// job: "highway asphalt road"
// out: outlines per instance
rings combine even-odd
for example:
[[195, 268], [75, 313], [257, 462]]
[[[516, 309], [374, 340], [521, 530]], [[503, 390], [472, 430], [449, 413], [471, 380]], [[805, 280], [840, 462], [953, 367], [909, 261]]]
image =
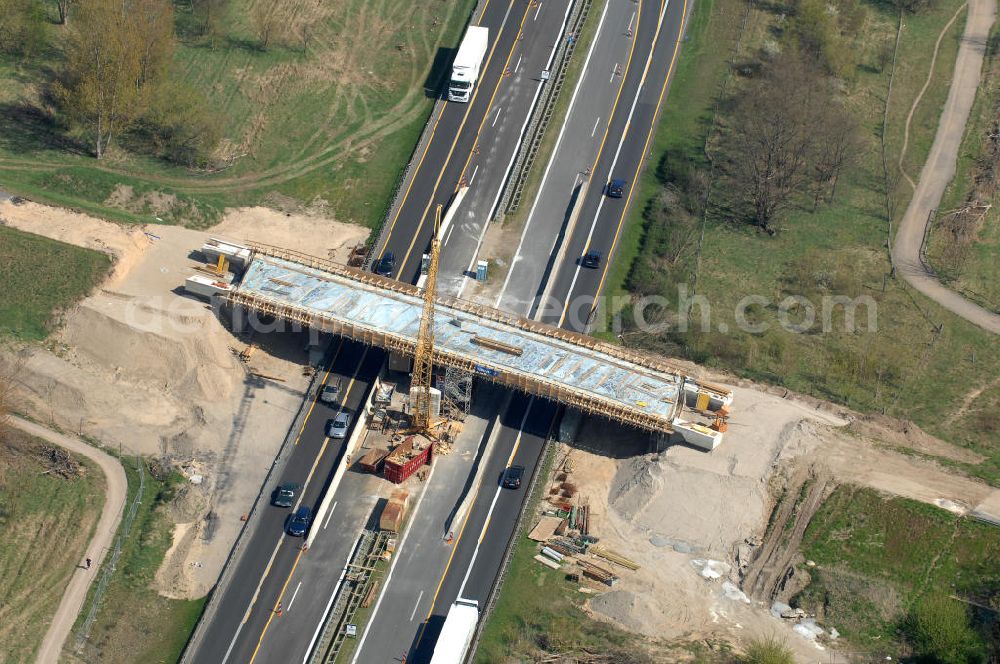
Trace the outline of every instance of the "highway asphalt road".
[[[398, 212], [392, 220], [383, 250], [393, 251], [397, 257], [396, 278], [415, 282], [421, 256], [429, 242], [435, 202], [448, 203], [464, 171], [472, 184], [463, 213], [485, 216], [489, 210], [479, 211], [497, 193], [539, 84], [534, 78], [548, 60], [567, 13], [568, 0], [542, 0], [541, 4], [520, 0], [488, 0], [473, 23], [490, 27], [491, 45], [474, 98], [470, 104], [446, 103], [438, 118]], [[332, 588], [355, 537], [318, 537], [307, 556], [299, 555], [298, 542], [281, 535], [283, 514], [267, 509], [240, 551], [234, 576], [190, 658], [196, 662], [283, 661], [297, 649], [307, 647], [319, 616], [308, 609], [319, 609], [321, 592], [297, 594], [301, 583], [308, 589]], [[323, 456], [314, 468], [314, 479], [308, 486], [304, 504], [315, 504], [343, 448], [339, 441], [328, 445], [321, 429], [330, 413], [319, 403], [300, 436], [301, 446], [293, 452], [281, 480], [301, 481], [324, 446]], [[367, 499], [337, 502], [331, 533], [358, 532], [373, 507]], [[347, 406], [354, 407], [377, 370], [376, 362], [369, 359]], [[457, 227], [454, 243], [464, 255], [475, 250], [468, 227]], [[360, 357], [360, 347], [350, 344], [339, 355], [333, 373], [344, 372], [352, 357]], [[365, 490], [349, 472], [335, 498], [347, 490]], [[278, 599], [283, 602], [282, 626], [272, 629]], [[284, 620], [294, 615], [312, 618], [299, 621]]]
[[[318, 639], [327, 610], [336, 594], [341, 574], [348, 562], [358, 538], [365, 527], [377, 528], [377, 517], [380, 513], [379, 498], [387, 498], [396, 486], [375, 475], [359, 471], [352, 471], [345, 474], [331, 501], [332, 509], [322, 524], [316, 524], [322, 530], [313, 541], [307, 555], [302, 556], [298, 565], [287, 577], [282, 620], [273, 622], [265, 637], [261, 639], [256, 662], [304, 662]], [[487, 424], [487, 418], [468, 418], [465, 429], [466, 435], [455, 441], [452, 453], [437, 458], [427, 479], [417, 492], [411, 487], [409, 526], [399, 546], [392, 573], [399, 582], [392, 587], [405, 595], [406, 613], [416, 614], [420, 598], [406, 593], [406, 580], [419, 578], [424, 570], [435, 570], [438, 576], [448, 549], [444, 541], [446, 519], [455, 504], [469, 473], [465, 459], [472, 456]], [[391, 629], [400, 629], [403, 622]], [[419, 613], [417, 625], [424, 614]]]
[[[282, 515], [266, 510], [242, 553], [234, 578], [193, 660], [198, 662], [255, 661], [290, 661], [287, 643], [308, 644], [319, 618], [310, 607], [322, 605], [323, 593], [317, 590], [339, 574], [358, 532], [346, 524], [361, 525], [374, 502], [365, 497], [349, 510], [334, 508], [334, 537], [320, 536], [306, 557], [281, 532]], [[524, 0], [488, 3], [480, 23], [489, 25], [497, 38], [472, 104], [446, 104], [424, 154], [419, 157], [416, 173], [382, 248], [397, 255], [396, 277], [412, 283], [417, 277], [420, 255], [428, 245], [434, 202], [447, 202], [474, 156], [477, 135], [494, 115], [493, 98], [478, 93], [503, 89], [503, 75], [518, 46], [517, 29], [524, 24], [526, 42], [531, 8], [558, 30], [566, 10], [546, 12]], [[408, 661], [426, 661], [450, 604], [460, 594], [485, 601], [497, 574], [526, 492], [501, 490], [487, 480], [477, 495], [438, 578], [428, 577], [411, 607], [395, 604], [376, 620], [390, 626], [400, 624], [395, 613], [419, 609], [421, 591], [431, 597], [423, 628], [390, 630], [372, 660], [367, 652], [356, 661], [392, 661], [408, 651]], [[673, 58], [686, 4], [668, 5], [652, 58], [647, 59], [663, 4], [646, 1], [613, 0], [609, 14], [616, 5], [636, 8], [633, 58], [621, 67], [621, 98], [607, 127], [607, 138], [594, 156], [591, 179], [602, 184], [614, 168], [633, 183], [641, 166], [655, 114]], [[554, 420], [556, 407], [518, 395], [503, 413], [494, 449], [486, 461], [486, 478], [498, 475], [511, 460], [527, 467], [530, 476], [541, 457], [544, 439]], [[613, 251], [628, 198], [604, 205], [600, 187], [593, 186], [586, 195], [577, 228], [569, 229], [566, 255], [575, 258], [578, 244], [606, 241]], [[328, 413], [307, 419], [300, 441], [281, 479], [304, 475], [312, 465], [316, 479], [306, 489], [308, 505], [318, 502], [320, 484], [329, 476], [342, 446], [330, 446], [313, 466], [325, 441], [321, 428]], [[580, 277], [572, 258], [552, 270], [555, 286], [550, 292], [563, 300], [584, 294], [596, 295], [603, 283], [603, 270]], [[358, 373], [359, 389], [377, 372], [373, 351], [359, 368], [360, 348], [338, 354], [335, 372]], [[504, 177], [503, 158], [495, 156], [484, 162], [472, 183]], [[525, 114], [536, 88], [528, 78], [521, 94], [507, 99], [503, 110], [522, 103]], [[444, 256], [468, 257], [467, 243], [445, 248]], [[272, 627], [278, 598], [288, 610], [280, 627]], [[565, 179], [567, 168], [581, 169], [570, 156], [553, 172]], [[552, 46], [551, 38], [540, 42], [530, 57], [541, 58]], [[475, 205], [477, 213], [490, 198], [486, 190]], [[623, 19], [617, 12], [609, 25], [618, 30]], [[608, 228], [596, 228], [600, 219], [615, 222]], [[584, 329], [560, 315], [565, 327]], [[597, 40], [612, 52], [617, 42]], [[297, 595], [301, 587], [318, 591]], [[587, 102], [579, 112], [594, 111]], [[350, 488], [347, 480], [336, 495]], [[466, 235], [474, 237], [477, 229], [467, 229]]]
[[571, 6], [569, 0], [544, 0], [535, 6], [528, 5], [522, 17], [522, 37], [510, 55], [509, 76], [502, 79], [484, 122], [480, 128], [473, 152], [468, 159], [465, 174], [469, 189], [442, 240], [443, 247], [438, 279], [438, 292], [459, 297], [463, 288], [474, 275], [476, 255], [511, 171], [531, 114], [544, 85], [552, 84], [543, 80], [542, 72], [550, 69], [557, 48], [564, 37]]
[[[558, 409], [554, 404], [518, 394], [500, 417], [501, 430], [485, 471], [485, 479], [459, 536], [435, 594], [435, 602], [423, 626], [412, 643], [407, 661], [422, 664], [430, 661], [434, 646], [448, 610], [458, 596], [477, 600], [481, 607], [485, 605], [502, 563], [507, 543], [513, 533], [523, 504], [527, 498], [529, 480], [541, 459], [545, 441], [555, 421]], [[498, 482], [507, 465], [521, 465], [526, 468], [525, 479], [517, 490], [502, 488]]]
[[[584, 57], [584, 69], [578, 87], [573, 90], [565, 121], [559, 131], [556, 145], [547, 164], [535, 164], [544, 169], [540, 190], [531, 206], [516, 252], [495, 306], [524, 315], [531, 316], [555, 261], [576, 200], [581, 193], [586, 194], [587, 170], [593, 168], [606, 142], [612, 119], [627, 80], [634, 81], [635, 77], [625, 75], [634, 65], [630, 59], [635, 48], [640, 53], [652, 43], [652, 31], [647, 31], [636, 3], [631, 0], [609, 0], [601, 14], [596, 35], [585, 55], [578, 51], [574, 57]], [[641, 28], [637, 39], [628, 38], [628, 31]]]
[[[586, 99], [576, 105], [568, 120], [567, 138], [561, 141], [541, 194], [549, 210], [540, 209], [526, 238], [555, 238], [565, 218], [574, 186], [566, 186], [590, 164], [594, 183], [583, 199], [580, 224], [568, 231], [566, 259], [550, 268], [555, 286], [548, 292], [561, 303], [572, 297], [588, 296], [588, 303], [600, 292], [607, 263], [581, 280], [575, 258], [581, 254], [580, 242], [606, 242], [605, 256], [611, 258], [629, 198], [612, 201], [614, 205], [604, 206], [603, 186], [612, 172], [634, 183], [643, 164], [656, 113], [675, 57], [686, 7], [681, 1], [670, 7], [664, 2], [611, 0], [584, 79]], [[409, 593], [425, 593], [433, 587], [433, 600], [424, 624], [411, 639], [411, 608], [402, 602], [390, 602], [374, 618], [378, 637], [355, 662], [398, 661], [406, 651], [406, 662], [427, 663], [449, 607], [458, 596], [485, 603], [502, 564], [502, 559], [526, 496], [526, 485], [515, 491], [501, 489], [494, 480], [511, 463], [525, 466], [529, 478], [541, 460], [545, 438], [556, 420], [556, 406], [518, 394], [501, 416], [501, 428], [485, 467], [485, 479], [460, 530], [442, 576], [416, 585], [409, 581]], [[543, 249], [521, 264], [528, 269], [511, 279], [518, 291], [513, 309], [525, 315], [550, 274], [545, 265], [559, 248], [529, 241], [521, 244], [539, 244]], [[548, 319], [580, 332], [586, 330], [586, 317], [581, 321], [561, 316], [561, 306]], [[600, 121], [593, 118], [608, 108], [607, 138], [599, 137]], [[608, 68], [608, 62], [622, 57], [619, 67]], [[591, 123], [579, 141], [579, 130], [585, 123]], [[606, 81], [596, 73], [609, 68]], [[612, 71], [621, 71], [621, 81], [615, 80]], [[618, 31], [620, 39], [607, 37]]]
[[[233, 580], [226, 588], [204, 634], [191, 654], [191, 661], [205, 664], [244, 663], [252, 660], [264, 633], [276, 616], [275, 608], [286, 589], [286, 581], [302, 557], [302, 539], [284, 535], [284, 524], [291, 510], [266, 505], [262, 507], [240, 552]], [[344, 441], [325, 437], [325, 422], [335, 416], [338, 409], [317, 400], [306, 419], [284, 468], [267, 488], [268, 495], [277, 485], [287, 482], [300, 483], [299, 503], [315, 509], [321, 499], [324, 487], [343, 450]], [[363, 345], [347, 341], [336, 341], [333, 359], [325, 382], [341, 379], [344, 409], [355, 413], [361, 404], [369, 386], [384, 362], [384, 354], [376, 349], [366, 351]]]
[[[603, 185], [614, 175], [634, 183], [643, 168], [657, 113], [673, 70], [687, 9], [686, 1], [617, 3], [612, 0], [609, 13], [631, 5], [639, 11], [633, 33], [636, 45], [625, 71], [621, 93], [604, 142], [597, 148], [590, 178], [594, 184], [587, 191], [577, 226], [569, 230], [564, 260], [553, 265], [550, 277], [535, 264], [532, 283], [524, 276], [514, 276], [520, 290], [521, 314], [527, 313], [533, 298], [551, 278], [548, 294], [561, 304], [548, 313], [539, 310], [540, 318], [580, 332], [587, 330], [587, 312], [603, 287], [608, 264], [613, 257], [630, 198], [631, 186], [623, 199], [605, 199]], [[485, 603], [501, 569], [503, 554], [513, 535], [518, 515], [526, 497], [524, 484], [517, 492], [484, 485], [458, 539], [424, 628], [411, 647], [407, 662], [427, 663], [450, 605], [459, 596]], [[519, 395], [502, 415], [503, 429], [491, 456], [487, 472], [499, 473], [509, 462], [525, 466], [529, 478], [541, 460], [545, 437], [553, 425], [558, 408], [547, 402]], [[551, 215], [539, 214], [536, 219], [563, 218], [573, 190], [565, 186], [580, 169], [568, 138], [561, 147], [569, 155], [555, 154], [556, 165], [539, 195], [555, 206]], [[599, 270], [582, 271], [575, 259], [590, 245], [602, 248], [606, 259]], [[593, 114], [589, 89], [584, 90], [589, 103], [576, 105], [575, 112]], [[574, 298], [580, 300], [581, 317], [565, 315]], [[549, 231], [526, 231], [530, 237], [550, 237]], [[596, 49], [591, 63], [601, 63]], [[577, 117], [568, 120], [578, 127]], [[564, 200], [557, 200], [560, 189]], [[546, 191], [551, 186], [557, 193]]]
[[365, 664], [369, 662], [390, 662], [401, 657], [416, 637], [433, 603], [437, 580], [441, 578], [453, 547], [447, 541], [451, 516], [457, 512], [470, 480], [474, 460], [479, 456], [482, 442], [491, 436], [490, 424], [506, 396], [501, 388], [480, 385], [471, 417], [467, 417], [462, 433], [450, 454], [439, 456], [434, 462], [432, 473], [425, 482], [422, 495], [411, 508], [408, 525], [398, 548], [396, 558], [383, 584], [384, 588], [360, 637], [353, 657], [350, 661]]
[[[549, 302], [543, 303], [540, 320], [581, 332], [590, 331], [589, 315], [597, 296], [602, 293], [608, 269], [615, 256], [628, 208], [652, 140], [658, 110], [664, 100], [679, 48], [689, 0], [645, 1], [640, 3], [643, 9], [638, 34], [655, 34], [653, 53], [635, 53], [609, 134], [592, 170], [589, 185], [577, 222], [567, 235], [564, 263], [555, 270], [551, 282], [547, 285]], [[606, 258], [598, 269], [583, 268], [577, 259], [591, 249], [600, 250]], [[614, 177], [627, 180], [624, 198], [607, 198], [605, 184]]]
[[[539, 3], [522, 0], [488, 0], [472, 24], [487, 26], [490, 31], [491, 46], [470, 103], [446, 103], [437, 119], [426, 147], [420, 155], [415, 156], [414, 174], [406, 186], [402, 203], [390, 219], [381, 245], [376, 247], [376, 257], [392, 251], [396, 259], [395, 278], [412, 284], [416, 281], [422, 254], [427, 250], [433, 228], [436, 203], [448, 206], [463, 177], [471, 184], [459, 221], [446, 241], [456, 246], [443, 260], [441, 274], [454, 276], [463, 272], [478, 241], [477, 220], [485, 218], [503, 178], [538, 87], [537, 78], [548, 59], [565, 18], [569, 0], [543, 0]], [[461, 257], [454, 266], [450, 261], [453, 256]], [[470, 236], [476, 241], [469, 248]]]

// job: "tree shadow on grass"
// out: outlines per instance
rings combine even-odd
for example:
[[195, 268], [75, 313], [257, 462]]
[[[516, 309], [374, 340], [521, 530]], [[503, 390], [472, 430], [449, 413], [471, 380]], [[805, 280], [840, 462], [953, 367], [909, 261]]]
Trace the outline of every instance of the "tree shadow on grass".
[[50, 114], [38, 107], [22, 100], [0, 104], [0, 117], [4, 117], [4, 122], [0, 123], [0, 149], [15, 155], [28, 155], [49, 151], [80, 155], [90, 155], [89, 150], [79, 142], [67, 136]]

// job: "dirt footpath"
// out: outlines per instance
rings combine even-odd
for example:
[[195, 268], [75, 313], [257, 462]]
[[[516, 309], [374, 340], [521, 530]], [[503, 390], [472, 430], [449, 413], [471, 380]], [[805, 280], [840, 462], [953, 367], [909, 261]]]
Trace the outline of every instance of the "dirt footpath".
[[915, 288], [941, 305], [969, 321], [993, 333], [1000, 334], [1000, 316], [977, 305], [944, 286], [929, 269], [920, 254], [929, 216], [939, 205], [945, 190], [954, 177], [958, 154], [968, 119], [980, 81], [980, 75], [987, 44], [996, 15], [996, 0], [970, 0], [966, 28], [960, 43], [949, 95], [941, 116], [937, 133], [913, 196], [898, 229], [892, 252], [895, 263], [903, 277]]
[[54, 432], [40, 425], [12, 416], [8, 424], [25, 432], [87, 458], [94, 462], [104, 473], [107, 483], [106, 497], [93, 538], [87, 546], [83, 558], [92, 560], [91, 569], [78, 568], [69, 583], [41, 644], [36, 662], [40, 664], [56, 663], [84, 602], [117, 529], [122, 515], [127, 493], [127, 480], [124, 470], [118, 460], [98, 449], [75, 438]]
[[31, 203], [0, 203], [0, 217], [10, 226], [105, 252], [114, 257], [114, 272], [97, 290], [64, 315], [65, 324], [45, 342], [1, 350], [21, 365], [21, 397], [25, 409], [39, 420], [136, 453], [161, 457], [192, 479], [186, 507], [174, 514], [178, 526], [158, 591], [175, 598], [202, 597], [214, 583], [241, 524], [240, 518], [249, 508], [301, 402], [310, 377], [303, 372], [310, 356], [310, 333], [287, 330], [274, 334], [233, 333], [206, 301], [186, 295], [182, 284], [204, 261], [198, 250], [210, 236], [239, 242], [249, 239], [343, 261], [353, 246], [366, 238], [369, 230], [313, 216], [249, 208], [228, 211], [222, 224], [205, 232], [170, 226], [122, 226], [70, 211]]

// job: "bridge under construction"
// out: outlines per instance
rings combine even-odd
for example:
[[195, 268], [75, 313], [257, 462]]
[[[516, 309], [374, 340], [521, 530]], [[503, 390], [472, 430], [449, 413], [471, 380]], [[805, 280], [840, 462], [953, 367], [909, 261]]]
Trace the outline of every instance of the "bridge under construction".
[[[434, 365], [470, 372], [488, 380], [658, 434], [681, 433], [687, 441], [712, 449], [721, 441], [721, 431], [681, 418], [685, 404], [705, 412], [729, 406], [733, 394], [724, 388], [694, 381], [667, 361], [495, 309], [440, 295], [434, 305]], [[249, 244], [236, 258], [245, 265], [241, 280], [233, 285], [218, 283], [219, 292], [236, 306], [408, 355], [416, 353], [423, 303], [421, 292], [417, 287], [302, 253], [260, 244]]]

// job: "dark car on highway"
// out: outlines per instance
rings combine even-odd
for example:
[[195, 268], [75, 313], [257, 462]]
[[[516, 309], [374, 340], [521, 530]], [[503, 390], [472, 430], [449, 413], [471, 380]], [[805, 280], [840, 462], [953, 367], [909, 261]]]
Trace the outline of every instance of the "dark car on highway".
[[502, 484], [505, 488], [516, 489], [520, 487], [525, 468], [523, 466], [515, 465], [507, 468], [503, 476]]
[[602, 252], [591, 250], [584, 255], [581, 260], [581, 266], [594, 269], [600, 267], [602, 259]]
[[375, 262], [374, 267], [374, 272], [380, 276], [391, 277], [395, 267], [396, 261], [393, 252], [389, 251], [384, 254], [380, 259]]
[[293, 506], [295, 501], [296, 492], [298, 485], [290, 483], [285, 483], [276, 488], [272, 493], [271, 500], [272, 505], [284, 508], [289, 508]]
[[305, 506], [300, 506], [298, 510], [288, 520], [286, 531], [288, 535], [299, 537], [305, 536], [311, 522], [312, 515], [309, 507]]
[[607, 195], [612, 198], [621, 198], [624, 196], [624, 192], [627, 185], [626, 181], [622, 179], [614, 179], [607, 185]]

